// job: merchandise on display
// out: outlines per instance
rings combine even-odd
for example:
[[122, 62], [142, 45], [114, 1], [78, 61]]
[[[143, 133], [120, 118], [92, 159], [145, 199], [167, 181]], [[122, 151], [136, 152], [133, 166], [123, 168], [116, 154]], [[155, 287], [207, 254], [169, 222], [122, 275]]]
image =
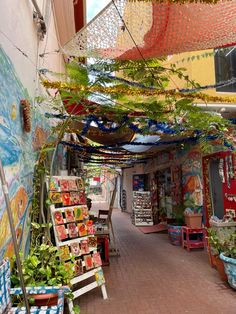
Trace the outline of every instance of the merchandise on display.
[[153, 215], [152, 210], [151, 195], [150, 191], [134, 191], [133, 194], [133, 206], [132, 219], [132, 223], [136, 226], [148, 226], [153, 225]]
[[[89, 212], [86, 203], [86, 195], [85, 195], [83, 179], [78, 177], [66, 176], [62, 177], [59, 176], [55, 177], [47, 178], [47, 186], [51, 203], [50, 208], [55, 238], [56, 245], [60, 248], [61, 252], [60, 258], [66, 263], [73, 260], [74, 279], [71, 281], [75, 284], [83, 280], [81, 276], [86, 273], [87, 278], [94, 276], [96, 286], [100, 285], [96, 279], [96, 272], [100, 271], [99, 276], [101, 276], [102, 269], [101, 268], [102, 263], [100, 254], [97, 250], [97, 238], [94, 236], [95, 232], [95, 227], [92, 220], [89, 219]], [[91, 290], [89, 285], [86, 285], [76, 291], [80, 295], [90, 290]], [[106, 296], [105, 286], [100, 288], [102, 288], [103, 296]], [[102, 283], [104, 286], [105, 280], [103, 277]], [[70, 304], [71, 309], [74, 306]]]

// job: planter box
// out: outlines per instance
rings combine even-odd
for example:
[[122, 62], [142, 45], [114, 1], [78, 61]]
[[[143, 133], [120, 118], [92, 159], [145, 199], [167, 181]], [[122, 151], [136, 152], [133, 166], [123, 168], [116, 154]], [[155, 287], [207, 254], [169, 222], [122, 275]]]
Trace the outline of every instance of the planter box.
[[185, 222], [187, 226], [187, 227], [192, 228], [199, 228], [199, 230], [202, 226], [202, 214], [186, 214], [184, 215], [185, 219]]
[[227, 279], [227, 275], [224, 268], [224, 264], [222, 260], [219, 256], [219, 255], [215, 256], [214, 255], [215, 260], [215, 264], [220, 277], [223, 280], [221, 281], [227, 282], [228, 278]]
[[218, 222], [210, 221], [210, 225], [212, 229], [216, 231], [216, 233], [221, 242], [222, 242], [230, 238], [231, 234], [235, 233], [236, 231], [236, 222]]
[[221, 260], [223, 261], [226, 274], [227, 274], [228, 280], [229, 285], [233, 288], [236, 289], [236, 259], [231, 258], [227, 257], [222, 253], [220, 255]]
[[209, 222], [211, 227], [217, 227], [215, 228], [225, 227], [232, 227], [235, 231], [236, 227], [236, 223], [235, 221], [233, 222], [219, 222], [211, 221]]
[[182, 244], [182, 233], [181, 228], [182, 228], [181, 226], [169, 225], [168, 226], [168, 233], [169, 239], [171, 244], [179, 246], [183, 245]]

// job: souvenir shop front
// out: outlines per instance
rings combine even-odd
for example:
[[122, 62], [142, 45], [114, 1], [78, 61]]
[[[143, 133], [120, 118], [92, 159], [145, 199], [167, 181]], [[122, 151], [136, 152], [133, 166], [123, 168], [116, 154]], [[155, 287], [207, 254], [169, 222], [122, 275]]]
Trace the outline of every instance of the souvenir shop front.
[[198, 147], [192, 147], [192, 149], [184, 152], [178, 151], [161, 152], [154, 158], [142, 165], [138, 164], [131, 168], [123, 170], [123, 177], [122, 187], [123, 191], [126, 195], [126, 211], [132, 214], [134, 224], [149, 225], [156, 224], [162, 221], [171, 221], [177, 208], [182, 205], [184, 201], [189, 200], [193, 202], [198, 206], [203, 208], [203, 195], [202, 172], [202, 157]]
[[234, 218], [236, 217], [236, 158], [235, 153], [227, 152], [221, 152], [203, 157], [203, 172], [204, 194], [204, 205], [206, 217], [206, 225], [209, 226], [209, 221], [211, 216], [215, 216], [220, 219], [222, 219], [224, 215], [230, 216]]

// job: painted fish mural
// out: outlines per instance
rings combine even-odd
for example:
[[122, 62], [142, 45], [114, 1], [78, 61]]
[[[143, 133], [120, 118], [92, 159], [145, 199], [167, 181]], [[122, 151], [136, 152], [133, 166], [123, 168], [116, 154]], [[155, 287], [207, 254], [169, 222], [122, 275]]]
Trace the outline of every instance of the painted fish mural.
[[[17, 75], [12, 63], [0, 46], [0, 82], [1, 86], [0, 93], [0, 157], [3, 164], [6, 177], [9, 189], [9, 194], [11, 202], [11, 208], [15, 227], [17, 232], [20, 245], [23, 250], [27, 251], [27, 245], [29, 237], [29, 226], [28, 219], [31, 206], [32, 192], [32, 180], [35, 162], [38, 155], [34, 150], [40, 146], [41, 142], [45, 139], [42, 134], [47, 133], [47, 123], [44, 118], [39, 112], [35, 111], [32, 116], [32, 132], [27, 134], [23, 131], [20, 104], [20, 99], [30, 99], [28, 94]], [[4, 255], [11, 256], [13, 253], [13, 248], [10, 230], [2, 188], [0, 183], [0, 261]]]

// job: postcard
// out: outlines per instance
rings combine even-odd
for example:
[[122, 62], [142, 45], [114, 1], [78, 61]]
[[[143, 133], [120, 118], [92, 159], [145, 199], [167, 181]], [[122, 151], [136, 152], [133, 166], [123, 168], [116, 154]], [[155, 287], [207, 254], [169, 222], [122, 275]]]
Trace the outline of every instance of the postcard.
[[54, 177], [51, 177], [49, 186], [49, 190], [52, 191], [58, 191], [59, 189], [59, 182], [58, 178]]
[[75, 223], [71, 223], [67, 224], [67, 225], [69, 236], [70, 238], [74, 238], [78, 237], [78, 233], [77, 228]]
[[100, 286], [104, 284], [105, 282], [104, 274], [103, 273], [102, 269], [101, 269], [95, 273], [95, 278], [98, 284], [98, 286]]
[[79, 192], [70, 192], [70, 194], [71, 204], [75, 205], [80, 204], [80, 197], [78, 193]]
[[89, 270], [93, 268], [94, 267], [93, 262], [93, 260], [90, 254], [88, 255], [83, 256], [84, 262], [85, 262], [85, 266], [86, 270]]
[[83, 240], [80, 242], [81, 250], [81, 254], [86, 254], [90, 252], [88, 244], [88, 240]]
[[70, 193], [62, 193], [61, 198], [62, 196], [62, 202], [64, 206], [68, 206], [71, 205]]
[[93, 259], [94, 267], [98, 267], [102, 265], [102, 262], [101, 257], [99, 252], [94, 252], [93, 255]]
[[82, 259], [77, 259], [76, 261], [75, 259], [74, 267], [74, 271], [75, 275], [79, 276], [79, 275], [83, 274], [83, 264]]
[[82, 178], [77, 178], [76, 182], [77, 184], [78, 190], [84, 190], [84, 182]]
[[60, 185], [61, 191], [69, 191], [69, 187], [68, 180], [65, 180], [61, 179], [60, 181]]
[[81, 192], [82, 191], [78, 192], [79, 202], [79, 204], [86, 205], [87, 203], [87, 199], [85, 193], [83, 191]]
[[87, 228], [85, 224], [83, 223], [78, 223], [77, 225], [80, 238], [81, 237], [88, 235], [87, 234]]
[[94, 235], [95, 233], [95, 225], [90, 225], [88, 226], [87, 227], [87, 234], [90, 235]]
[[51, 203], [55, 204], [62, 203], [61, 193], [57, 192], [51, 192], [50, 191], [49, 196]]
[[57, 210], [53, 212], [53, 214], [55, 225], [64, 224], [64, 220], [63, 217], [62, 212], [61, 210]]
[[75, 217], [77, 221], [82, 220], [83, 220], [83, 212], [82, 207], [75, 207], [74, 209]]
[[88, 246], [91, 248], [96, 248], [97, 246], [97, 237], [88, 237]]
[[65, 226], [63, 225], [60, 225], [56, 226], [57, 235], [59, 239], [60, 240], [64, 240], [68, 238], [68, 237]]
[[66, 221], [69, 222], [74, 222], [75, 220], [74, 212], [73, 208], [67, 208], [66, 210], [65, 208], [65, 213]]
[[66, 244], [65, 246], [61, 246], [60, 249], [61, 254], [60, 257], [64, 260], [70, 259], [70, 253], [69, 248]]
[[78, 242], [74, 243], [73, 243], [70, 245], [71, 249], [71, 253], [76, 256], [79, 256], [81, 251], [80, 247], [80, 243]]
[[78, 188], [77, 187], [76, 180], [75, 179], [71, 179], [69, 180], [68, 181], [68, 189], [71, 191], [77, 191]]
[[84, 219], [88, 219], [89, 217], [89, 212], [87, 206], [83, 206], [82, 209], [83, 213], [83, 217]]

